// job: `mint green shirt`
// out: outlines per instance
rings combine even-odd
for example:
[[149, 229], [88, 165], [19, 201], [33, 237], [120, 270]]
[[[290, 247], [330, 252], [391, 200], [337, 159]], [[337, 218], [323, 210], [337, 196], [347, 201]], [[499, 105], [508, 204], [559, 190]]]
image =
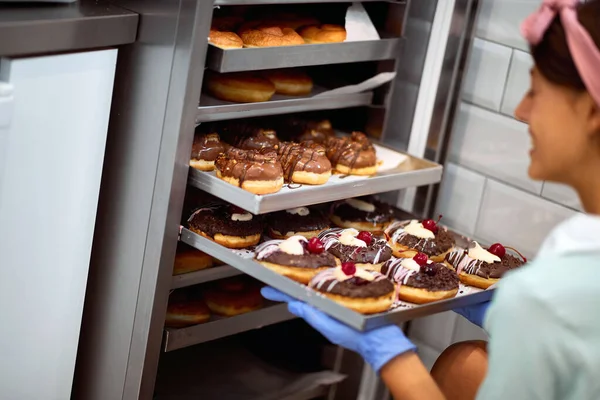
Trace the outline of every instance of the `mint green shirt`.
[[490, 337], [489, 346], [489, 367], [487, 376], [477, 396], [478, 400], [538, 400], [568, 399], [577, 400], [600, 399], [600, 218], [580, 215], [560, 225], [547, 239], [535, 261], [525, 267], [506, 276], [499, 285], [486, 317], [484, 326]]

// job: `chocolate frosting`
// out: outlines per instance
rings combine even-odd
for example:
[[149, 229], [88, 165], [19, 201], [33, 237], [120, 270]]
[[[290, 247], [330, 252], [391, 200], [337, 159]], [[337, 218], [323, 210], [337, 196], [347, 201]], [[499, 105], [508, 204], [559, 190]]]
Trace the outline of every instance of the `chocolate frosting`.
[[192, 149], [191, 159], [194, 160], [215, 161], [219, 155], [223, 153], [227, 150], [228, 146], [227, 144], [223, 143], [217, 133], [201, 134], [197, 133], [194, 138]]
[[381, 240], [374, 240], [370, 246], [364, 247], [351, 246], [345, 245], [339, 242], [336, 242], [329, 247], [328, 251], [336, 256], [342, 263], [351, 261], [357, 263], [364, 263], [375, 264], [375, 259], [378, 253], [380, 255], [377, 264], [384, 262], [390, 259], [392, 255], [392, 251], [385, 241]]
[[227, 205], [219, 205], [208, 208], [202, 208], [193, 213], [188, 222], [190, 228], [201, 231], [212, 237], [217, 233], [219, 233], [230, 236], [239, 236], [244, 237], [262, 233], [263, 227], [263, 222], [260, 216], [253, 215], [252, 219], [248, 221], [232, 221], [231, 216], [237, 212]]
[[227, 153], [221, 154], [215, 162], [215, 166], [221, 174], [226, 177], [233, 177], [239, 179], [240, 185], [246, 180], [255, 181], [274, 181], [283, 178], [283, 171], [281, 165], [276, 159], [276, 153], [272, 153], [256, 151], [247, 151], [239, 149], [230, 148]]
[[304, 131], [295, 139], [301, 142], [307, 140], [322, 144], [326, 143], [329, 137], [335, 136], [335, 132], [333, 129], [329, 120], [324, 120], [320, 121], [308, 121], [305, 126]]
[[364, 133], [358, 132], [353, 132], [351, 137], [337, 138], [339, 137], [329, 137], [326, 142], [327, 152], [327, 156], [333, 165], [343, 165], [355, 169], [375, 166], [377, 162], [376, 153], [374, 148]]
[[524, 260], [507, 253], [502, 257], [500, 262], [489, 263], [479, 260], [475, 260], [468, 257], [468, 250], [458, 250], [450, 253], [446, 256], [446, 260], [453, 266], [457, 268], [462, 261], [466, 265], [463, 269], [464, 273], [473, 274], [486, 279], [500, 279], [506, 272], [524, 265]]
[[267, 223], [270, 229], [278, 232], [284, 236], [287, 232], [297, 232], [320, 231], [329, 228], [328, 222], [321, 213], [317, 210], [309, 208], [310, 212], [308, 215], [304, 216], [297, 214], [292, 214], [285, 211], [281, 211], [268, 214], [267, 219]]
[[337, 281], [334, 279], [326, 280], [318, 290], [324, 292], [352, 298], [374, 298], [389, 295], [394, 292], [395, 289], [393, 284], [389, 280], [385, 279], [370, 281], [366, 281], [356, 277], [341, 282], [339, 281], [329, 290], [325, 290], [331, 287], [332, 283]]
[[[400, 236], [397, 243], [426, 254], [430, 257], [442, 254], [452, 248], [455, 244], [454, 236], [444, 227], [439, 227], [434, 239], [422, 239], [412, 235], [405, 233]], [[394, 231], [389, 233], [393, 236]]]
[[283, 168], [285, 181], [291, 182], [292, 176], [294, 172], [301, 171], [318, 174], [329, 173], [332, 168], [330, 162], [324, 153], [318, 150], [309, 148], [300, 144], [289, 142], [282, 142], [279, 147], [278, 151], [279, 159]]
[[[457, 289], [459, 286], [459, 279], [456, 273], [441, 263], [431, 263], [425, 267], [421, 267], [420, 271], [411, 274], [405, 282], [397, 282], [404, 285], [420, 289], [425, 289], [431, 291], [445, 291]], [[381, 273], [389, 277], [393, 277], [398, 269], [403, 267], [397, 262], [387, 262], [382, 266]]]
[[278, 149], [279, 141], [274, 130], [257, 128], [249, 135], [238, 135], [233, 140], [233, 145], [241, 149], [248, 150], [258, 150], [267, 148], [270, 149]]
[[336, 261], [335, 257], [327, 252], [324, 252], [320, 254], [314, 254], [305, 250], [304, 255], [291, 255], [281, 251], [275, 251], [260, 260], [263, 261], [286, 266], [305, 268], [310, 268], [314, 269], [322, 267], [336, 267]]
[[344, 221], [361, 222], [369, 222], [375, 224], [379, 224], [388, 222], [392, 220], [394, 216], [394, 212], [391, 206], [378, 200], [371, 196], [367, 196], [356, 198], [358, 199], [374, 205], [376, 210], [372, 212], [363, 211], [353, 207], [345, 201], [336, 202], [332, 207], [332, 213], [344, 220]]

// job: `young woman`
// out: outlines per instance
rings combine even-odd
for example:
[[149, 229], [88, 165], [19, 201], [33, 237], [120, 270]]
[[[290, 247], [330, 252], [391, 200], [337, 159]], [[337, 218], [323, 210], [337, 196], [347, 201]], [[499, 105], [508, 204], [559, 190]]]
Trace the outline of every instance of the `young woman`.
[[529, 124], [532, 141], [530, 176], [534, 179], [567, 184], [576, 190], [587, 213], [568, 220], [553, 231], [541, 248], [535, 261], [505, 277], [499, 284], [492, 302], [457, 311], [479, 326], [484, 326], [490, 337], [490, 343], [470, 343], [454, 345], [443, 353], [430, 375], [415, 353], [415, 347], [397, 326], [389, 326], [364, 333], [360, 333], [328, 317], [314, 308], [290, 298], [270, 288], [263, 289], [264, 296], [277, 301], [287, 301], [291, 312], [303, 318], [332, 342], [357, 352], [378, 372], [396, 399], [501, 399], [505, 400], [600, 399], [600, 204], [600, 0], [591, 0], [581, 6], [578, 0], [545, 0], [539, 11], [528, 18], [523, 25], [523, 33], [530, 43], [535, 65], [531, 72], [531, 88], [518, 108], [515, 117]]

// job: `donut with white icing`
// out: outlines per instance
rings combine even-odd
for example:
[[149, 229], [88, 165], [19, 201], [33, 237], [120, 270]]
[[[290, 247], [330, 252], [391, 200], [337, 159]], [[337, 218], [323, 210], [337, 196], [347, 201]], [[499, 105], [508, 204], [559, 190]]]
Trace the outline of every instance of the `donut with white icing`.
[[267, 214], [267, 234], [274, 239], [285, 239], [298, 235], [303, 236], [309, 239], [316, 236], [323, 231], [329, 228], [328, 222], [321, 212], [315, 208], [307, 207], [299, 207], [291, 209]]
[[372, 270], [378, 271], [384, 263], [392, 257], [392, 250], [387, 244], [385, 240], [377, 238], [367, 231], [360, 231], [351, 228], [349, 229], [332, 229], [322, 232], [319, 236], [325, 247], [325, 249], [339, 259], [342, 263], [349, 262], [355, 263], [357, 267]]
[[455, 245], [455, 240], [453, 235], [446, 227], [434, 225], [435, 229], [433, 230], [425, 228], [423, 224], [425, 221], [410, 220], [412, 221], [396, 221], [390, 224], [385, 230], [385, 234], [388, 239], [388, 243], [392, 249], [395, 257], [402, 258], [412, 258], [419, 253], [425, 253], [433, 262], [443, 262], [447, 254], [453, 250]]
[[370, 271], [359, 268], [352, 262], [342, 264], [342, 266], [325, 270], [314, 277], [309, 283], [309, 287], [338, 303], [354, 311], [364, 314], [374, 314], [384, 312], [390, 309], [393, 303], [395, 296], [395, 289], [394, 284], [383, 275], [375, 271]]

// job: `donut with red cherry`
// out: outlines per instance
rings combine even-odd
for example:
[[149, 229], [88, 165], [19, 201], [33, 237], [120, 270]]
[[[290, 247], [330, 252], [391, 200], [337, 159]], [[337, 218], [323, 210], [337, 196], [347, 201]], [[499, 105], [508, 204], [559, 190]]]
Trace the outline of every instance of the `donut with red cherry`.
[[338, 267], [325, 270], [317, 275], [310, 281], [308, 286], [330, 299], [354, 311], [364, 314], [374, 314], [384, 312], [390, 309], [394, 301], [395, 295], [395, 291], [394, 284], [379, 272], [366, 270], [359, 268], [352, 262], [347, 262]]
[[255, 260], [265, 267], [302, 284], [307, 284], [316, 275], [322, 271], [339, 265], [340, 263], [333, 255], [326, 251], [324, 246], [320, 239], [314, 237], [310, 239], [297, 235], [284, 240], [273, 240], [262, 243], [255, 250]]
[[459, 289], [459, 278], [455, 272], [442, 263], [436, 263], [429, 259], [425, 253], [419, 253], [412, 258], [401, 258], [393, 259], [385, 263], [381, 268], [381, 272], [398, 285], [398, 299], [408, 302], [418, 304], [424, 304], [455, 297]]
[[528, 261], [517, 249], [496, 243], [487, 248], [484, 248], [474, 241], [469, 244], [469, 249], [452, 251], [446, 257], [446, 263], [455, 269], [460, 279], [464, 284], [484, 289], [486, 289], [498, 282], [507, 272], [519, 268]]
[[361, 231], [351, 228], [349, 229], [332, 229], [322, 232], [319, 236], [327, 251], [339, 259], [342, 263], [349, 262], [353, 262], [357, 267], [372, 270], [379, 271], [384, 262], [388, 261], [392, 256], [392, 250], [387, 244], [386, 240], [378, 238], [368, 231]]
[[412, 258], [419, 253], [425, 253], [433, 262], [443, 262], [447, 254], [453, 250], [455, 246], [455, 239], [452, 233], [446, 228], [439, 225], [439, 218], [437, 222], [431, 219], [420, 221], [416, 220], [404, 221], [396, 221], [390, 224], [385, 231], [388, 242], [393, 251], [394, 256], [401, 258]]

